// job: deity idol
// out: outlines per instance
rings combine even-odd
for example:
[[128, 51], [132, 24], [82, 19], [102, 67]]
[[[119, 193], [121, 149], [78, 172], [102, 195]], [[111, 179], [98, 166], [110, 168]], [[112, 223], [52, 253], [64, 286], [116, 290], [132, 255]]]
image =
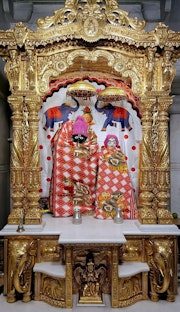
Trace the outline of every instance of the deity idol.
[[98, 148], [97, 139], [95, 134], [86, 122], [82, 116], [78, 116], [75, 121], [67, 121], [56, 133], [52, 141], [53, 161], [53, 169], [50, 193], [50, 208], [54, 216], [60, 217], [64, 217], [73, 215], [74, 208], [79, 207], [82, 213], [88, 212], [95, 209], [96, 181], [98, 156], [97, 152]]
[[116, 209], [121, 209], [122, 213], [123, 219], [137, 219], [137, 208], [135, 200], [134, 191], [131, 182], [127, 167], [126, 160], [125, 156], [120, 149], [118, 139], [116, 135], [107, 135], [104, 142], [104, 145], [99, 153], [98, 170], [97, 184], [96, 197], [96, 208], [95, 217], [103, 219], [113, 219], [116, 213]]

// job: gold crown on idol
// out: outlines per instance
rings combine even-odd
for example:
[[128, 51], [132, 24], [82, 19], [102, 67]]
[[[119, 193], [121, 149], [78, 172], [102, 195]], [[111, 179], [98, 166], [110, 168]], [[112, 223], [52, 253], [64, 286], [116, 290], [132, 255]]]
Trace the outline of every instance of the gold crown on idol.
[[69, 95], [75, 97], [87, 97], [85, 98], [91, 97], [95, 95], [96, 95], [96, 90], [94, 86], [87, 82], [83, 81], [77, 81], [69, 86], [67, 90], [67, 95]]
[[125, 90], [118, 86], [110, 86], [108, 87], [107, 87], [103, 90], [98, 93], [98, 100], [100, 101], [109, 102], [113, 102], [122, 100], [126, 99], [126, 94]]

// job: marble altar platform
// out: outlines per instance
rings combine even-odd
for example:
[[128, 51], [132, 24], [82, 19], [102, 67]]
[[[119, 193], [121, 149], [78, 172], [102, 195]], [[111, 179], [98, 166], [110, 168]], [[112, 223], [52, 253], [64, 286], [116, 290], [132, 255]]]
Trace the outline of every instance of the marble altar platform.
[[176, 225], [174, 224], [167, 225], [151, 224], [148, 225], [142, 224], [137, 220], [124, 220], [123, 223], [116, 223], [112, 220], [105, 220], [97, 219], [92, 216], [82, 215], [82, 224], [73, 224], [73, 217], [67, 217], [61, 218], [53, 217], [51, 213], [47, 213], [43, 215], [43, 220], [41, 225], [23, 225], [25, 230], [21, 233], [17, 232], [18, 225], [6, 225], [0, 232], [0, 236], [19, 235], [30, 235], [34, 234], [47, 235], [60, 235], [59, 243], [63, 244], [72, 243], [119, 243], [125, 243], [126, 241], [124, 235], [143, 235], [141, 234], [149, 235], [153, 234], [158, 235], [175, 235], [180, 236], [180, 231]]

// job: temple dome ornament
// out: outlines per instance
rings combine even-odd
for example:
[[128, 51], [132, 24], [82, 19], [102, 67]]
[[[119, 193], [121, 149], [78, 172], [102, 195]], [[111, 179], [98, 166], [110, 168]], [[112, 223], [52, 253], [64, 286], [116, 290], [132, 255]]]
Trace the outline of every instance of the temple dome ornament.
[[[101, 27], [106, 24], [130, 27], [132, 29], [141, 31], [144, 30], [146, 24], [144, 20], [141, 21], [136, 18], [131, 18], [128, 16], [128, 12], [122, 10], [118, 8], [118, 4], [116, 0], [94, 1], [90, 0], [84, 1], [65, 0], [65, 7], [61, 9], [54, 12], [54, 16], [49, 16], [44, 19], [37, 19], [37, 27], [41, 29], [45, 29], [49, 28], [53, 26], [62, 25], [69, 25], [75, 21], [79, 24], [84, 25], [86, 35], [92, 39], [94, 33], [96, 37], [98, 30], [94, 29], [99, 25]], [[89, 22], [93, 26], [89, 28]]]
[[85, 81], [77, 81], [69, 86], [67, 90], [67, 95], [75, 97], [81, 97], [85, 98], [91, 97], [95, 95], [96, 95], [96, 90], [93, 85]]
[[115, 102], [126, 99], [126, 91], [121, 88], [117, 86], [110, 86], [108, 87], [107, 87], [103, 90], [99, 92], [98, 96], [98, 100], [100, 101], [109, 102]]

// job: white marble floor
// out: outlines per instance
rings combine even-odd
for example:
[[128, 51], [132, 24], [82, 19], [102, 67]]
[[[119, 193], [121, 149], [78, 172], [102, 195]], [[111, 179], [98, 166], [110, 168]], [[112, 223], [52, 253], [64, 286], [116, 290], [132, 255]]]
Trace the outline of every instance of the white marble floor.
[[109, 296], [106, 296], [104, 302], [105, 306], [92, 307], [88, 306], [76, 306], [76, 300], [74, 300], [74, 305], [72, 309], [63, 309], [51, 306], [43, 302], [33, 301], [28, 303], [24, 303], [20, 301], [13, 303], [7, 303], [6, 298], [1, 293], [0, 298], [0, 311], [7, 312], [42, 312], [40, 311], [47, 312], [49, 311], [54, 312], [60, 311], [67, 312], [114, 312], [118, 311], [122, 312], [126, 311], [127, 312], [133, 312], [137, 311], [146, 312], [167, 312], [171, 311], [175, 312], [179, 312], [180, 308], [180, 285], [178, 287], [179, 293], [176, 297], [176, 301], [171, 303], [163, 300], [161, 300], [158, 302], [154, 302], [147, 300], [140, 301], [133, 305], [129, 307], [123, 308], [118, 308], [118, 309], [110, 307], [110, 300]]

